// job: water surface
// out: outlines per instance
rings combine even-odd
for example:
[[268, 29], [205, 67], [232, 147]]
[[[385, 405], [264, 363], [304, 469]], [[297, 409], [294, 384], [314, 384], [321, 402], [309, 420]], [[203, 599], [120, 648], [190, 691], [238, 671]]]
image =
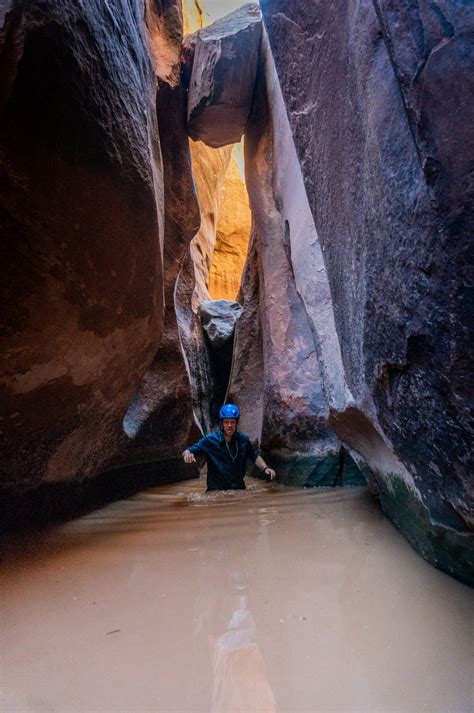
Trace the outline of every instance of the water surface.
[[394, 711], [467, 712], [474, 709], [471, 693], [473, 591], [426, 564], [382, 515], [376, 503], [364, 489], [295, 490], [251, 480], [249, 491], [205, 495], [203, 482], [194, 481], [156, 488], [39, 535], [24, 536], [8, 546], [2, 589], [2, 711], [69, 712], [115, 711], [244, 712]]

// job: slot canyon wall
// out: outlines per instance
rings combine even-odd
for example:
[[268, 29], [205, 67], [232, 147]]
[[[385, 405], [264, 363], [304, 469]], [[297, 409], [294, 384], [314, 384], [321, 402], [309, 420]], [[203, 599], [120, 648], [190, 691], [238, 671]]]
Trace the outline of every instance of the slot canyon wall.
[[330, 423], [340, 438], [357, 452], [372, 471], [384, 511], [427, 559], [460, 577], [472, 578], [473, 536], [472, 424], [470, 420], [469, 305], [469, 244], [473, 229], [472, 161], [474, 145], [473, 68], [474, 10], [470, 2], [425, 3], [363, 2], [350, 14], [344, 2], [326, 4], [262, 0], [261, 6], [305, 184], [306, 192], [323, 252], [342, 357], [343, 374], [351, 395], [343, 407], [330, 401]]
[[[164, 181], [155, 103], [157, 82], [149, 50], [143, 7], [125, 0], [108, 5], [53, 2], [32, 3], [16, 0], [2, 4], [0, 43], [1, 104], [0, 109], [1, 179], [0, 220], [2, 235], [2, 342], [3, 364], [1, 384], [2, 417], [1, 436], [2, 503], [6, 519], [34, 499], [33, 511], [48, 500], [52, 510], [76, 503], [86, 485], [114, 455], [121, 437], [123, 414], [159, 346], [163, 325]], [[150, 4], [148, 21], [155, 12]]]
[[[467, 1], [400, 5], [388, 0], [366, 0], [350, 12], [341, 0], [328, 4], [261, 0], [261, 8], [251, 3], [207, 28], [195, 2], [175, 0], [115, 1], [107, 6], [9, 0], [0, 12], [0, 142], [2, 257], [2, 479], [0, 498], [7, 519], [18, 525], [38, 510], [51, 517], [75, 512], [99, 482], [106, 498], [151, 483], [198, 475], [179, 461], [184, 445], [213, 426], [213, 413], [220, 395], [209, 335], [215, 309], [237, 318], [228, 396], [242, 407], [242, 427], [260, 446], [284, 483], [305, 486], [368, 483], [391, 519], [424, 558], [464, 581], [473, 581], [472, 487], [469, 414], [467, 320], [468, 238], [472, 231], [472, 104], [474, 11]], [[243, 135], [250, 210], [238, 231], [227, 217], [229, 204], [246, 203], [231, 148]], [[250, 243], [237, 302], [212, 306], [211, 296], [234, 298], [250, 232]]]
[[[150, 1], [138, 4], [117, 0], [112, 8], [82, 8], [71, 2], [34, 4], [20, 0], [2, 5], [0, 41], [1, 106], [0, 127], [2, 185], [1, 208], [3, 275], [2, 286], [2, 441], [0, 501], [3, 527], [16, 527], [68, 514], [153, 483], [197, 475], [197, 469], [181, 464], [183, 447], [211, 427], [212, 367], [199, 315], [199, 302], [210, 298], [207, 286], [223, 184], [232, 149], [229, 145], [217, 150], [189, 141], [186, 120], [186, 83], [181, 81], [183, 18], [180, 0]], [[191, 12], [185, 19], [188, 30], [195, 30], [197, 20]]]

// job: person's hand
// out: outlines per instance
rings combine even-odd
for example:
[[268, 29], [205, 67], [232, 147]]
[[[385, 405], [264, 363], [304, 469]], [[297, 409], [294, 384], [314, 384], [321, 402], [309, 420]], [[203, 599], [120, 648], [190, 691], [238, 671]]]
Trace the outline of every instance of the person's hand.
[[268, 476], [270, 481], [272, 481], [276, 479], [276, 471], [271, 468], [267, 466], [264, 471], [264, 473]]
[[189, 464], [196, 463], [195, 455], [188, 450], [185, 450], [183, 454], [183, 458], [185, 463]]

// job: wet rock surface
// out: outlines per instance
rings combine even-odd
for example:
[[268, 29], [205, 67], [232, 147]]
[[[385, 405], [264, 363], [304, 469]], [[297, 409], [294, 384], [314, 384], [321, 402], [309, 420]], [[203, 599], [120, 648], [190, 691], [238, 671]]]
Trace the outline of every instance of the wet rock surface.
[[[466, 572], [473, 510], [471, 431], [468, 421], [469, 378], [467, 314], [467, 254], [472, 228], [472, 193], [468, 188], [469, 175], [468, 158], [473, 152], [472, 59], [474, 12], [469, 2], [406, 4], [387, 2], [363, 5], [349, 17], [344, 2], [321, 5], [263, 0], [261, 4], [314, 219], [328, 275], [345, 376], [356, 409], [336, 407], [330, 424], [368, 461], [379, 483], [385, 510], [425, 556], [450, 571]], [[409, 500], [419, 511], [418, 527], [412, 527], [406, 514]], [[396, 488], [407, 495], [397, 497]]]
[[199, 30], [193, 38], [187, 40], [192, 67], [190, 74], [188, 100], [188, 131], [192, 139], [204, 141], [208, 145], [215, 148], [240, 141], [245, 130], [247, 120], [251, 107], [254, 83], [258, 64], [261, 23], [260, 11], [257, 4], [248, 3], [241, 8], [206, 28]]

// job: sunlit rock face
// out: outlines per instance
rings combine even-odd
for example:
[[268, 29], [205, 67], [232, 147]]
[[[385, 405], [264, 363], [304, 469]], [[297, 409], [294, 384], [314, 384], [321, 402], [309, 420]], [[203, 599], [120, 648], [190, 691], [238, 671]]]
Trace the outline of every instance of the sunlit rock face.
[[200, 142], [191, 142], [192, 165], [199, 205], [201, 218], [200, 228], [190, 246], [190, 251], [194, 268], [196, 283], [193, 296], [193, 309], [197, 311], [199, 302], [206, 299], [210, 299], [209, 284], [209, 278], [217, 236], [217, 228], [220, 216], [226, 175], [231, 157], [232, 147], [228, 146], [215, 150]]
[[[468, 1], [409, 5], [391, 2], [363, 4], [348, 16], [346, 3], [311, 4], [300, 1], [261, 0], [262, 9], [318, 235], [322, 246], [342, 355], [343, 374], [351, 395], [347, 401], [331, 402], [331, 425], [344, 441], [350, 444], [372, 468], [385, 511], [427, 559], [465, 579], [473, 569], [468, 550], [472, 545], [473, 490], [471, 451], [472, 434], [468, 421], [468, 360], [466, 295], [468, 242], [472, 232], [472, 192], [468, 191], [469, 157], [473, 155], [473, 44], [474, 10]], [[305, 281], [313, 286], [318, 276], [307, 268]], [[327, 391], [333, 379], [326, 373]]]
[[113, 14], [106, 4], [29, 3], [11, 2], [0, 15], [4, 30], [0, 33], [2, 90], [0, 113], [1, 173], [0, 221], [2, 234], [2, 335], [4, 342], [2, 385], [2, 486], [4, 493], [31, 491], [40, 485], [90, 477], [114, 454], [125, 410], [160, 341], [163, 310], [163, 173], [155, 109], [156, 79], [148, 48], [142, 7], [117, 0]]
[[258, 60], [261, 31], [261, 18], [258, 5], [249, 3], [221, 20], [197, 32], [195, 37], [191, 39], [193, 55], [188, 97], [188, 134], [195, 140], [200, 140], [215, 148], [239, 142], [244, 132], [251, 105]]
[[191, 400], [195, 420], [203, 433], [209, 432], [215, 426], [215, 387], [211, 357], [205, 339], [199, 313], [199, 305], [204, 300], [209, 300], [208, 279], [216, 237], [216, 230], [225, 175], [231, 154], [231, 146], [213, 150], [200, 142], [191, 142], [193, 174], [198, 197], [201, 220], [200, 228], [191, 242], [180, 272], [176, 287], [174, 300], [178, 323], [181, 343], [185, 356], [190, 384]]
[[212, 258], [212, 262], [208, 277], [209, 293], [213, 299], [235, 300], [240, 289], [243, 269], [247, 255], [251, 226], [251, 215], [247, 190], [243, 173], [243, 155], [242, 144], [234, 146], [227, 170], [225, 174], [218, 221], [216, 228], [216, 239]]

